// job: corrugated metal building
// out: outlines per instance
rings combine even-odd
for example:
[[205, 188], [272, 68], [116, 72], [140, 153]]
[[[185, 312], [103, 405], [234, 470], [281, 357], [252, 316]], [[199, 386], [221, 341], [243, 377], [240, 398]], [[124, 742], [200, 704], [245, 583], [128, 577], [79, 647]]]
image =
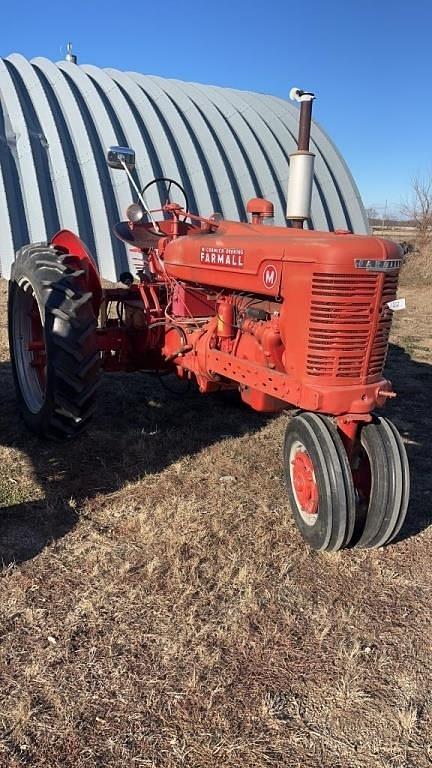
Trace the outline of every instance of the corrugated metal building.
[[[29, 61], [17, 53], [0, 60], [0, 255], [3, 276], [8, 276], [14, 251], [26, 242], [46, 240], [63, 226], [78, 232], [96, 256], [103, 276], [112, 280], [129, 265], [125, 246], [112, 235], [111, 228], [135, 196], [125, 174], [108, 168], [105, 161], [106, 148], [112, 144], [134, 147], [137, 161], [135, 179], [141, 188], [154, 177], [167, 176], [179, 181], [188, 193], [191, 209], [206, 216], [217, 210], [227, 218], [246, 220], [245, 204], [250, 197], [263, 196], [275, 203], [275, 224], [284, 225], [289, 153], [295, 150], [298, 120], [298, 107], [278, 97], [85, 65], [62, 61], [56, 64], [42, 57]], [[367, 232], [366, 216], [355, 183], [341, 155], [321, 127], [313, 123], [311, 148], [316, 154], [311, 223], [314, 228], [328, 230], [347, 228], [360, 233]], [[150, 207], [157, 207], [159, 200], [149, 197]]]

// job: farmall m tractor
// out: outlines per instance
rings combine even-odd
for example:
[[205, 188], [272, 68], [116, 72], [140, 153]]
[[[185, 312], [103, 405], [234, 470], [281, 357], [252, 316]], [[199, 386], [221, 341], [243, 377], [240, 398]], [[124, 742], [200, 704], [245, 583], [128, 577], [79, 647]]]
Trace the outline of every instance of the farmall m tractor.
[[[173, 371], [180, 379], [194, 380], [202, 394], [228, 389], [238, 390], [243, 401], [259, 412], [278, 412], [291, 407], [297, 410], [287, 424], [284, 446], [284, 472], [289, 500], [296, 524], [307, 543], [317, 550], [335, 551], [348, 546], [379, 547], [396, 537], [406, 516], [409, 496], [409, 469], [403, 441], [390, 421], [376, 413], [394, 393], [383, 373], [402, 252], [393, 242], [343, 231], [329, 233], [302, 229], [304, 221], [309, 219], [314, 157], [309, 150], [312, 95], [293, 88], [293, 95], [301, 102], [298, 151], [291, 155], [287, 208], [288, 227], [265, 226], [274, 211], [271, 202], [257, 198], [246, 203], [251, 223], [223, 220], [218, 214], [205, 218], [189, 211], [186, 194], [174, 179], [152, 180], [167, 192], [160, 210], [148, 210], [145, 188], [126, 212], [127, 220], [114, 226], [115, 234], [140, 254], [137, 276], [127, 273], [120, 276], [121, 287], [103, 289], [95, 261], [81, 240], [70, 231], [62, 230], [49, 242], [21, 247], [13, 266], [9, 292], [9, 328], [12, 363], [20, 409], [27, 425], [42, 437], [73, 438], [86, 427], [94, 410], [101, 371]], [[117, 146], [108, 152], [109, 166], [126, 171], [133, 185], [134, 152]], [[171, 202], [172, 190], [182, 194], [181, 202]]]

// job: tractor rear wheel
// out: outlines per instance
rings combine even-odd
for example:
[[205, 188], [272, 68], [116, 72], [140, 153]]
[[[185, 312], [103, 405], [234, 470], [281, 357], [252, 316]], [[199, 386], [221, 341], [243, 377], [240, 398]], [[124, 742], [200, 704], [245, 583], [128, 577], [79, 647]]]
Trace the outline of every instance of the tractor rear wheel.
[[405, 520], [408, 507], [410, 487], [409, 466], [404, 444], [394, 425], [385, 418], [375, 416], [373, 422], [362, 427], [360, 434], [360, 449], [353, 472], [359, 507], [363, 507], [362, 528], [356, 532], [355, 543], [356, 547], [373, 548], [380, 547], [389, 542], [397, 536]]
[[304, 413], [290, 420], [286, 431], [284, 445], [284, 475], [290, 502], [296, 524], [306, 542], [315, 550], [337, 551], [349, 545], [354, 530], [356, 509], [354, 488], [348, 458], [341, 439], [332, 421], [327, 417], [312, 413]]
[[70, 438], [80, 433], [94, 412], [96, 392], [100, 376], [100, 357], [96, 342], [97, 321], [92, 304], [92, 294], [86, 291], [85, 273], [77, 258], [47, 244], [32, 244], [19, 249], [12, 269], [8, 299], [9, 338], [12, 366], [20, 411], [28, 427], [41, 436], [53, 438]]

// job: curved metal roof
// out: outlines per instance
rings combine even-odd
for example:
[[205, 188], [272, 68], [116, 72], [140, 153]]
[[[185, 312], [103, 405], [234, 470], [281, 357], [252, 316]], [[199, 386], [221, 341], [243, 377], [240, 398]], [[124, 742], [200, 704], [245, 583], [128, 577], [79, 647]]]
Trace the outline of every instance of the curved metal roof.
[[[124, 245], [113, 236], [111, 228], [134, 197], [126, 174], [108, 169], [104, 158], [108, 145], [130, 145], [136, 150], [136, 182], [142, 187], [155, 176], [172, 176], [186, 188], [192, 209], [205, 216], [218, 210], [227, 218], [246, 220], [245, 204], [250, 197], [263, 196], [275, 203], [275, 224], [284, 225], [289, 153], [295, 150], [299, 109], [283, 99], [267, 95], [139, 74], [62, 61], [56, 64], [40, 56], [30, 61], [17, 53], [0, 60], [0, 254], [3, 275], [7, 277], [15, 249], [30, 241], [45, 241], [62, 227], [77, 231], [97, 258], [103, 276], [112, 280], [129, 265]], [[312, 204], [312, 227], [327, 230], [346, 228], [362, 233], [368, 228], [358, 190], [341, 155], [319, 124], [313, 123], [311, 148], [316, 154]], [[157, 207], [159, 199], [149, 197], [150, 206]]]

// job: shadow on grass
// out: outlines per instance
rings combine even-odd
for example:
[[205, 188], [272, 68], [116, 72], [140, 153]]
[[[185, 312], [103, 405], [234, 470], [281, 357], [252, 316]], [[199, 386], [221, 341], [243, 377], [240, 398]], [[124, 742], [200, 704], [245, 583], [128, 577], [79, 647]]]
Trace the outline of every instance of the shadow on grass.
[[[0, 562], [7, 564], [31, 559], [50, 542], [60, 538], [73, 528], [78, 520], [80, 503], [85, 499], [117, 490], [127, 482], [156, 473], [185, 456], [193, 454], [227, 436], [239, 436], [259, 430], [270, 417], [256, 413], [219, 397], [206, 397], [193, 390], [177, 396], [167, 391], [156, 378], [138, 374], [105, 376], [99, 394], [99, 409], [87, 433], [74, 442], [58, 443], [45, 442], [28, 433], [17, 415], [10, 364], [4, 363], [0, 368], [0, 433], [3, 446], [19, 449], [29, 456], [36, 482], [42, 488], [45, 498], [37, 501], [1, 499], [0, 518]], [[409, 515], [398, 539], [411, 536], [425, 529], [432, 521], [432, 474], [430, 470], [432, 455], [432, 411], [430, 399], [432, 388], [432, 366], [412, 360], [402, 347], [391, 345], [387, 373], [400, 397], [386, 408], [386, 415], [391, 418], [406, 439], [412, 477], [412, 492]]]
[[392, 420], [406, 441], [406, 446], [411, 472], [411, 492], [410, 505], [405, 523], [396, 541], [399, 541], [420, 533], [432, 524], [432, 474], [431, 470], [432, 458], [432, 364], [415, 361], [400, 345], [390, 344], [386, 373], [398, 395], [385, 409], [385, 415]]
[[[159, 472], [183, 457], [195, 454], [225, 437], [239, 436], [259, 430], [271, 416], [255, 413], [230, 397], [220, 395], [202, 396], [193, 387], [188, 391], [172, 376], [162, 383], [157, 377], [141, 374], [104, 375], [99, 394], [99, 408], [86, 434], [70, 442], [50, 442], [39, 439], [25, 428], [17, 412], [10, 363], [4, 363], [0, 368], [0, 439], [3, 446], [20, 450], [29, 456], [35, 482], [43, 490], [44, 500], [19, 499], [20, 483], [0, 485], [0, 563], [22, 562], [35, 556], [51, 541], [59, 539], [74, 527], [78, 520], [82, 500], [118, 490], [128, 482]], [[176, 389], [177, 393], [167, 391], [168, 386]]]

